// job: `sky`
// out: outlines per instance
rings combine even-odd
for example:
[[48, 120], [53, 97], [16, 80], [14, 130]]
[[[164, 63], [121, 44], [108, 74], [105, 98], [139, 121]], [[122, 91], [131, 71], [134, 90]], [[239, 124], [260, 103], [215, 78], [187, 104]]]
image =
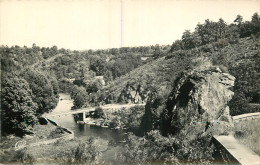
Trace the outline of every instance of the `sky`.
[[101, 49], [130, 46], [145, 46], [158, 44], [163, 45], [171, 44], [177, 39], [181, 39], [182, 33], [186, 30], [193, 30], [198, 23], [204, 23], [206, 18], [216, 22], [219, 18], [223, 18], [227, 23], [232, 23], [238, 14], [242, 15], [244, 20], [251, 20], [253, 13], [258, 12], [260, 15], [260, 0], [39, 0], [35, 1], [31, 0], [0, 0], [0, 45], [6, 45], [11, 46], [16, 45], [23, 46], [25, 45], [31, 47], [33, 43], [41, 47], [50, 47], [55, 45], [61, 48], [76, 50]]

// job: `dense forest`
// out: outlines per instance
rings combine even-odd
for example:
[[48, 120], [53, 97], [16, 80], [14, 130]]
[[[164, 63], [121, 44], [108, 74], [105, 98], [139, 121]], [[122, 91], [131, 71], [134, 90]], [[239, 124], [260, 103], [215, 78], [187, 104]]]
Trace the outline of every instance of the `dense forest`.
[[[29, 129], [34, 123], [37, 117], [39, 117], [44, 113], [51, 111], [57, 105], [59, 92], [69, 92], [74, 100], [74, 108], [79, 108], [83, 106], [88, 106], [99, 105], [98, 100], [101, 89], [115, 79], [148, 62], [153, 60], [154, 57], [158, 52], [166, 54], [169, 50], [171, 46], [161, 46], [157, 45], [153, 46], [130, 47], [115, 48], [103, 50], [72, 51], [64, 48], [58, 49], [56, 45], [50, 48], [40, 47], [33, 44], [31, 48], [24, 46], [25, 47], [14, 46], [10, 47], [6, 46], [0, 46], [1, 57], [2, 95], [2, 133], [6, 134], [14, 133], [18, 135], [22, 135], [30, 132]], [[21, 91], [24, 95], [21, 96]]]
[[[144, 151], [154, 153], [152, 160], [161, 159], [174, 159], [206, 160], [210, 157], [212, 152], [208, 149], [202, 148], [199, 143], [180, 149], [182, 145], [180, 135], [176, 137], [168, 136], [162, 136], [159, 129], [161, 108], [167, 100], [173, 88], [176, 79], [180, 76], [182, 72], [192, 70], [206, 59], [225, 72], [229, 73], [236, 78], [233, 90], [235, 94], [229, 104], [231, 115], [236, 115], [253, 112], [259, 112], [260, 94], [260, 38], [260, 19], [259, 14], [255, 13], [250, 21], [243, 21], [243, 17], [238, 15], [232, 24], [227, 24], [222, 18], [216, 22], [208, 20], [201, 24], [197, 24], [193, 31], [186, 30], [183, 34], [181, 39], [174, 41], [172, 45], [162, 45], [131, 47], [127, 47], [98, 50], [74, 51], [54, 46], [50, 48], [40, 47], [35, 44], [31, 47], [5, 46], [0, 46], [1, 62], [1, 106], [2, 112], [1, 129], [2, 135], [15, 134], [19, 136], [30, 133], [30, 129], [41, 115], [50, 111], [58, 104], [58, 93], [63, 92], [69, 93], [74, 101], [74, 109], [91, 106], [95, 106], [112, 103], [146, 103], [146, 107], [133, 109], [133, 114], [139, 117], [135, 118], [130, 115], [118, 114], [125, 118], [133, 118], [136, 122], [132, 128], [134, 133], [129, 136], [129, 144], [121, 155], [122, 161], [132, 160], [141, 161], [146, 161], [146, 157], [140, 153], [133, 154], [137, 148], [143, 148]], [[198, 153], [193, 157], [188, 157], [190, 152]], [[179, 149], [177, 154], [171, 146]], [[155, 122], [147, 126], [147, 121]], [[207, 139], [198, 139], [207, 143]], [[131, 143], [137, 140], [141, 143]]]

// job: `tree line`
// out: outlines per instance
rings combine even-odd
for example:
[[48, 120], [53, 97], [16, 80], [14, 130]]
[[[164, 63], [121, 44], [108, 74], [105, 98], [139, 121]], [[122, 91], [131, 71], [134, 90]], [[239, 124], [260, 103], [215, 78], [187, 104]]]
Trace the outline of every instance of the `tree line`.
[[[206, 56], [212, 59], [213, 63], [217, 65], [222, 65], [223, 70], [227, 69], [232, 74], [236, 77], [235, 88], [235, 95], [231, 107], [233, 106], [233, 115], [241, 113], [235, 111], [235, 106], [241, 106], [244, 112], [249, 111], [248, 103], [259, 103], [259, 47], [259, 33], [260, 19], [257, 12], [252, 17], [251, 21], [243, 21], [242, 16], [238, 15], [232, 24], [228, 25], [222, 18], [215, 22], [207, 20], [202, 24], [198, 24], [193, 32], [187, 31], [184, 32], [181, 40], [177, 40], [171, 45], [162, 46], [158, 45], [150, 46], [113, 48], [111, 49], [78, 51], [61, 48], [55, 46], [48, 48], [40, 47], [35, 44], [31, 47], [7, 46], [0, 46], [1, 57], [2, 91], [1, 89], [2, 99], [1, 103], [3, 115], [2, 126], [3, 132], [8, 133], [23, 132], [28, 125], [32, 125], [38, 116], [53, 109], [57, 105], [59, 91], [70, 92], [73, 99], [75, 108], [96, 105], [103, 102], [108, 98], [107, 92], [112, 93], [102, 89], [112, 82], [112, 87], [121, 77], [125, 79], [124, 76], [131, 75], [130, 72], [142, 67], [145, 69], [156, 59], [165, 56], [165, 60], [172, 61], [169, 63], [165, 62], [160, 66], [156, 66], [155, 72], [150, 76], [143, 74], [147, 71], [140, 71], [140, 75], [132, 79], [128, 84], [134, 84], [138, 81], [141, 85], [141, 91], [146, 91], [145, 95], [149, 95], [148, 88], [159, 89], [167, 82], [172, 82], [176, 75], [186, 67], [192, 67], [190, 64], [191, 59], [201, 56]], [[246, 37], [252, 38], [252, 40], [248, 40], [249, 49], [245, 50], [240, 47]], [[241, 49], [241, 53], [232, 52], [230, 47]], [[47, 60], [58, 54], [63, 54], [50, 61]], [[112, 100], [117, 101], [116, 96], [110, 95]], [[148, 60], [142, 60], [142, 57], [148, 57]], [[35, 64], [38, 64], [32, 68], [29, 68]], [[236, 61], [240, 59], [240, 63]]]
[[[33, 43], [32, 47], [25, 46], [21, 47], [16, 45], [10, 47], [1, 45], [0, 49], [1, 59], [1, 73], [2, 77], [1, 84], [2, 88], [1, 92], [2, 98], [1, 102], [2, 112], [1, 128], [3, 135], [15, 133], [20, 136], [30, 132], [30, 128], [36, 123], [39, 116], [52, 110], [57, 104], [59, 91], [71, 93], [72, 99], [74, 99], [74, 108], [79, 108], [83, 106], [89, 106], [96, 105], [97, 101], [100, 96], [100, 90], [104, 85], [101, 79], [95, 79], [96, 76], [102, 76], [104, 80], [108, 83], [118, 77], [122, 76], [141, 65], [143, 65], [145, 62], [141, 60], [141, 56], [151, 56], [154, 50], [160, 48], [165, 50], [170, 46], [148, 46], [115, 48], [103, 50], [94, 50], [78, 51], [61, 48], [59, 50], [57, 46], [47, 47], [40, 47]], [[49, 61], [47, 60], [59, 54], [62, 54]]]

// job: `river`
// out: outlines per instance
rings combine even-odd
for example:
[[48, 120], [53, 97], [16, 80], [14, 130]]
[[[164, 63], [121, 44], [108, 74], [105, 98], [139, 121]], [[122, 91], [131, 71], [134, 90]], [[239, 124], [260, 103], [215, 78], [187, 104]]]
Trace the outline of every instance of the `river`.
[[[99, 127], [87, 125], [77, 124], [73, 116], [74, 115], [69, 114], [67, 115], [62, 115], [49, 117], [50, 119], [54, 121], [59, 125], [63, 127], [67, 128], [73, 131], [75, 136], [79, 139], [83, 140], [90, 137], [94, 137], [109, 141], [109, 145], [107, 151], [103, 153], [102, 159], [106, 161], [112, 161], [114, 158], [115, 153], [120, 149], [120, 141], [123, 141], [124, 132], [123, 132], [119, 130], [113, 130], [106, 128]], [[52, 112], [48, 113], [48, 115], [58, 114], [68, 112], [70, 112], [73, 105], [73, 101], [68, 94], [60, 93], [59, 95], [60, 97], [57, 106]]]

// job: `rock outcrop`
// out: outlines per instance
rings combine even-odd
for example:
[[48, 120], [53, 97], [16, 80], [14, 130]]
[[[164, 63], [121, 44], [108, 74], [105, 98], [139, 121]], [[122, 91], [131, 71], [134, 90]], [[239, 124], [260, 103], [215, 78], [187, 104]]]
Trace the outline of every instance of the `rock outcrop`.
[[231, 99], [234, 93], [232, 92], [230, 88], [233, 87], [235, 78], [228, 73], [224, 73], [217, 67], [211, 66], [207, 66], [207, 67], [194, 70], [188, 73], [186, 72], [181, 75], [176, 79], [175, 84], [173, 90], [166, 101], [165, 108], [162, 114], [162, 125], [161, 130], [164, 135], [171, 134], [176, 134], [185, 128], [192, 130], [196, 130], [196, 134], [210, 133], [212, 135], [228, 134], [232, 133], [233, 124], [229, 111], [228, 103]]
[[135, 86], [127, 84], [125, 88], [122, 90], [120, 95], [119, 98], [118, 102], [131, 103], [137, 104], [141, 103], [145, 103], [147, 99], [147, 95], [145, 91], [144, 93], [144, 89], [141, 88], [141, 85], [135, 85]]

